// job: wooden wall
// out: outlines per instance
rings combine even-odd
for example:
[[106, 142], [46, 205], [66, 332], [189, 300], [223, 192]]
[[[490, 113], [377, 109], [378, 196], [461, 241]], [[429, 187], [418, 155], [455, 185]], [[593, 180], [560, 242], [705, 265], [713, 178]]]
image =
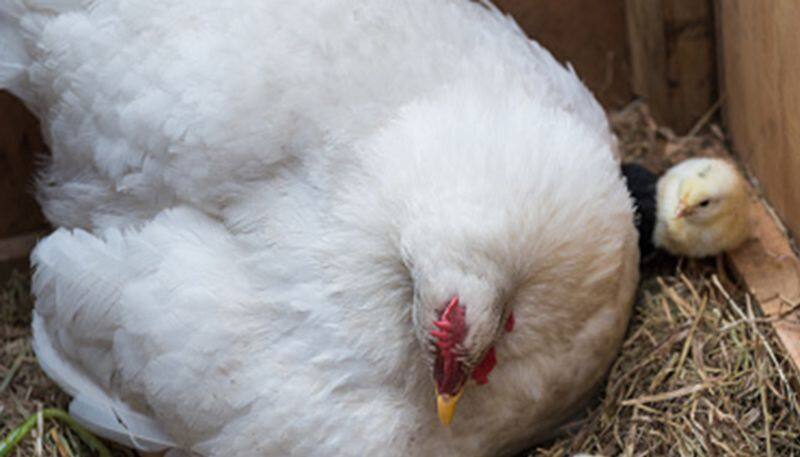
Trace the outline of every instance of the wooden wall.
[[38, 122], [25, 108], [22, 104], [8, 93], [0, 91], [0, 281], [4, 280], [13, 268], [23, 268], [27, 265], [26, 256], [35, 243], [37, 236], [46, 228], [46, 224], [33, 195], [34, 164], [38, 155], [46, 151], [40, 135]]
[[40, 136], [38, 122], [17, 99], [5, 92], [0, 91], [0, 234], [7, 236], [18, 235], [41, 228], [43, 224], [43, 219], [33, 197], [33, 174], [36, 155], [46, 152]]
[[631, 85], [629, 58], [625, 17], [625, 0], [494, 0], [495, 4], [502, 10], [512, 15], [529, 36], [538, 41], [562, 62], [571, 62], [578, 74], [606, 108], [618, 108], [630, 102], [633, 96]]
[[712, 0], [625, 0], [629, 38], [632, 82], [634, 94], [646, 98], [653, 114], [657, 120], [679, 132], [687, 132], [714, 104], [717, 97], [715, 70], [714, 21]]
[[718, 55], [721, 71], [720, 86], [726, 97], [724, 107], [725, 120], [735, 149], [745, 160], [751, 170], [759, 180], [766, 196], [796, 236], [800, 236], [800, 0], [718, 0], [716, 5], [718, 20]]

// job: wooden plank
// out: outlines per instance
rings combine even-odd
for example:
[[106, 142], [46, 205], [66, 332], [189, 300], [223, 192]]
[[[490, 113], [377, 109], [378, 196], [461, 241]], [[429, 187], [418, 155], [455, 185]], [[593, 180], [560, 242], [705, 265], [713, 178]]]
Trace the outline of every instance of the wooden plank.
[[0, 284], [4, 284], [11, 275], [14, 270], [21, 271], [27, 271], [29, 268], [29, 256], [36, 243], [48, 233], [47, 231], [39, 231], [0, 240]]
[[[800, 302], [800, 261], [791, 246], [786, 231], [761, 200], [753, 199], [751, 210], [754, 224], [754, 233], [752, 238], [742, 246], [729, 254], [732, 265], [760, 306], [764, 314], [771, 317], [779, 316], [789, 311]], [[800, 369], [800, 310], [795, 309], [793, 313], [772, 322], [777, 335], [793, 362], [796, 369]]]
[[717, 94], [713, 7], [710, 0], [671, 0], [664, 3], [665, 10], [667, 43], [668, 47], [667, 74], [669, 93], [670, 125], [678, 131], [688, 131], [710, 108], [716, 100]]
[[656, 118], [663, 123], [668, 123], [669, 110], [667, 80], [666, 76], [667, 59], [663, 11], [661, 0], [626, 0], [626, 14], [629, 45], [631, 55], [632, 83], [635, 94], [644, 97], [647, 101], [651, 111]]
[[679, 132], [688, 131], [714, 103], [716, 83], [713, 35], [713, 18], [710, 0], [626, 0], [626, 15], [634, 94], [646, 99], [656, 119]]
[[608, 0], [604, 1], [590, 0], [495, 0], [495, 4], [502, 10], [513, 15], [525, 32], [552, 52], [555, 57], [563, 62], [571, 62], [578, 74], [606, 108], [619, 108], [630, 102], [633, 97], [630, 84], [625, 16], [624, 0]]
[[758, 179], [768, 200], [775, 208], [795, 236], [800, 236], [800, 137], [800, 54], [797, 49], [800, 45], [800, 2], [788, 0], [717, 0], [717, 6], [721, 85], [726, 95], [724, 116], [735, 149], [744, 159], [750, 170]]
[[25, 259], [29, 256], [31, 251], [39, 240], [47, 234], [45, 230], [4, 239], [0, 239], [0, 263]]

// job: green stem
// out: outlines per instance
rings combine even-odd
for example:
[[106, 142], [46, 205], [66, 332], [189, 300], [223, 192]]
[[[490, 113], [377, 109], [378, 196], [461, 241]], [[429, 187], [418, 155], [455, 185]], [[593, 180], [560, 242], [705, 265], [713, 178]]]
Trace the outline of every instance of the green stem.
[[50, 408], [32, 415], [21, 425], [8, 434], [0, 443], [0, 457], [7, 457], [10, 453], [29, 433], [36, 426], [38, 415], [42, 415], [43, 420], [54, 419], [61, 421], [77, 434], [83, 442], [87, 445], [101, 457], [111, 457], [111, 454], [107, 447], [97, 438], [79, 424], [63, 410]]

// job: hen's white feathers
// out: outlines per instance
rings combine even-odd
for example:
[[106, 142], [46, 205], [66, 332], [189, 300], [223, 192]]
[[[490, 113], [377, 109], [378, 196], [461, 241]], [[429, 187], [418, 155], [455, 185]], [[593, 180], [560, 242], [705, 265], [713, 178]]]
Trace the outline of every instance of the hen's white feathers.
[[[39, 197], [48, 218], [61, 229], [40, 243], [33, 255], [36, 351], [48, 373], [77, 398], [72, 411], [98, 433], [147, 449], [173, 445], [204, 455], [491, 455], [515, 452], [549, 433], [603, 376], [622, 338], [637, 277], [637, 249], [630, 202], [614, 156], [614, 141], [601, 108], [571, 70], [565, 69], [493, 7], [466, 1], [395, 0], [391, 1], [309, 0], [31, 1], [0, 4], [0, 35], [12, 45], [0, 51], [0, 86], [13, 90], [39, 114], [54, 157], [39, 182]], [[498, 362], [488, 385], [466, 391], [450, 430], [438, 426], [424, 340], [431, 317], [411, 303], [439, 299], [457, 291], [467, 305], [467, 321], [481, 322], [479, 302], [495, 295], [515, 310], [517, 330], [497, 341]]]
[[[379, 128], [402, 105], [448, 82], [469, 81], [483, 88], [499, 84], [523, 87], [529, 97], [565, 110], [592, 126], [605, 125], [604, 113], [573, 74], [556, 63], [544, 49], [525, 39], [514, 23], [497, 12], [455, 1], [352, 3], [337, 0], [295, 2], [291, 8], [275, 2], [231, 2], [174, 0], [161, 2], [93, 2], [90, 8], [44, 21], [36, 9], [22, 16], [23, 23], [42, 24], [34, 46], [42, 51], [28, 72], [32, 84], [16, 92], [26, 99], [36, 98], [40, 113], [48, 115], [51, 135], [65, 134], [63, 140], [54, 145], [54, 161], [40, 189], [46, 215], [61, 225], [91, 227], [126, 224], [150, 218], [160, 209], [183, 200], [216, 215], [252, 183], [309, 156], [327, 154], [327, 141], [346, 142]], [[80, 165], [87, 159], [96, 165], [91, 170]], [[89, 108], [95, 116], [83, 116]]]

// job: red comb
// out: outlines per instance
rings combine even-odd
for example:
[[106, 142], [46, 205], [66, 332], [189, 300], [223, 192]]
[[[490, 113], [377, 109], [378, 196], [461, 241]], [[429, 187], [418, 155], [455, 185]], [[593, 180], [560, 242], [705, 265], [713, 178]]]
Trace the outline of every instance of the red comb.
[[456, 345], [461, 343], [466, 335], [465, 310], [459, 303], [458, 297], [454, 296], [442, 313], [440, 319], [432, 324], [436, 327], [429, 332], [435, 339], [435, 343], [438, 348], [441, 360], [442, 378], [438, 379], [440, 390], [447, 391], [456, 388], [460, 377], [458, 360], [454, 350]]
[[431, 334], [436, 340], [436, 344], [442, 352], [450, 352], [455, 345], [461, 342], [466, 333], [465, 316], [464, 308], [459, 305], [458, 297], [453, 297], [443, 312], [439, 320], [434, 322], [435, 329], [431, 330]]

